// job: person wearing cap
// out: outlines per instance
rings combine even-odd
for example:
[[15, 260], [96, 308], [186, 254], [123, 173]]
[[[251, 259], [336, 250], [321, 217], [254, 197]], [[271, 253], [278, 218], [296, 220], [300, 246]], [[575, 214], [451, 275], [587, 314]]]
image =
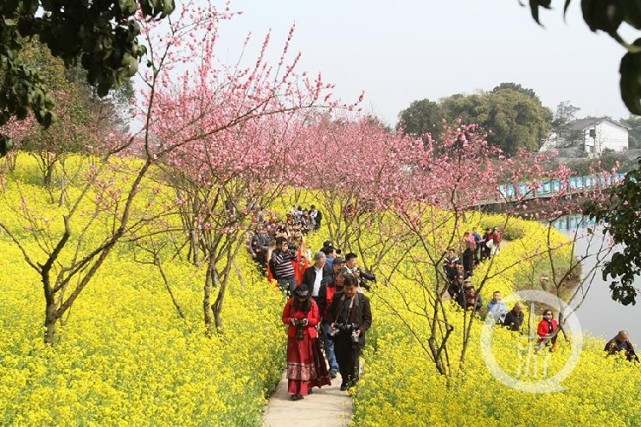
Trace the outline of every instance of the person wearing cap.
[[359, 357], [365, 344], [365, 335], [372, 323], [372, 316], [369, 298], [358, 292], [358, 281], [353, 275], [344, 275], [340, 272], [344, 279], [344, 291], [335, 294], [327, 313], [327, 321], [330, 325], [330, 333], [334, 342], [334, 349], [342, 379], [341, 390], [346, 390], [355, 384], [359, 378]]
[[288, 391], [292, 400], [299, 400], [311, 392], [311, 388], [315, 386], [330, 385], [331, 381], [321, 353], [316, 326], [320, 320], [320, 315], [316, 303], [311, 297], [311, 293], [304, 283], [294, 289], [293, 296], [286, 302], [282, 315], [282, 322], [288, 326], [287, 365]]
[[338, 274], [345, 265], [345, 259], [339, 255], [338, 257], [334, 258], [333, 264], [330, 267], [326, 262], [325, 268], [329, 271], [328, 278], [328, 287], [333, 286], [334, 281]]
[[296, 285], [295, 280], [295, 273], [292, 261], [296, 258], [295, 254], [288, 250], [289, 246], [286, 238], [282, 236], [276, 238], [276, 248], [272, 253], [269, 265], [271, 273], [276, 280], [282, 291], [291, 295], [293, 292]]

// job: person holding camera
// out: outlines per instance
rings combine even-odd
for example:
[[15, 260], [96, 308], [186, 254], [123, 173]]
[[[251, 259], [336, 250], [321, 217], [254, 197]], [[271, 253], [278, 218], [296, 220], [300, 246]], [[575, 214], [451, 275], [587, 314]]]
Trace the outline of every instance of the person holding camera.
[[[346, 266], [349, 270], [352, 275], [357, 278], [359, 287], [364, 288], [370, 291], [370, 286], [368, 282], [371, 281], [376, 282], [376, 278], [375, 275], [367, 272], [358, 267], [358, 256], [354, 253], [348, 253], [345, 257], [346, 262]], [[358, 291], [362, 293], [362, 288]]]
[[287, 365], [288, 391], [292, 400], [299, 400], [311, 392], [312, 387], [332, 384], [321, 351], [316, 328], [320, 320], [319, 311], [315, 301], [311, 297], [311, 293], [304, 283], [294, 289], [293, 297], [288, 300], [283, 310], [282, 322], [288, 326]]
[[293, 292], [296, 285], [295, 280], [295, 272], [292, 261], [296, 259], [296, 255], [295, 251], [290, 251], [287, 239], [283, 236], [276, 237], [276, 248], [272, 253], [269, 263], [269, 267], [274, 278], [283, 292], [291, 295]]
[[352, 275], [344, 275], [344, 291], [335, 294], [326, 316], [326, 321], [331, 323], [329, 334], [334, 342], [334, 349], [342, 379], [341, 390], [346, 390], [355, 384], [359, 378], [359, 357], [365, 344], [365, 333], [371, 327], [372, 316], [369, 298], [358, 292], [358, 279]]

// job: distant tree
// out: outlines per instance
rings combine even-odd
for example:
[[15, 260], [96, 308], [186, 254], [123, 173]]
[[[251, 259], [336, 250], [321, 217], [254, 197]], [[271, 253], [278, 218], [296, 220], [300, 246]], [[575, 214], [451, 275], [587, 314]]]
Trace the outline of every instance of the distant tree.
[[500, 147], [506, 155], [515, 155], [519, 150], [534, 151], [538, 150], [549, 132], [552, 114], [548, 108], [543, 106], [536, 95], [532, 96], [533, 91], [521, 88], [520, 90], [500, 86], [491, 92], [470, 95], [466, 96], [459, 94], [443, 99], [440, 104], [446, 118], [451, 121], [455, 120], [460, 117], [464, 123], [477, 123], [483, 128], [491, 132], [487, 139], [490, 144]]
[[629, 148], [632, 149], [641, 148], [641, 117], [631, 115], [626, 119], [621, 118], [620, 123], [628, 128], [628, 140]]
[[551, 125], [553, 131], [558, 133], [569, 123], [576, 120], [576, 113], [581, 109], [573, 105], [568, 100], [558, 103]]
[[444, 116], [441, 108], [439, 104], [426, 98], [421, 100], [413, 101], [408, 108], [402, 111], [399, 115], [399, 120], [396, 129], [401, 130], [406, 134], [421, 135], [428, 133], [435, 138], [439, 136], [443, 128], [443, 122]]
[[370, 124], [378, 127], [386, 131], [387, 132], [392, 132], [392, 128], [387, 124], [384, 123], [378, 116], [372, 115], [366, 115], [364, 119]]
[[[14, 140], [17, 149], [28, 152], [36, 159], [43, 176], [43, 182], [47, 187], [51, 187], [53, 174], [59, 164], [63, 164], [66, 156], [70, 153], [93, 150], [97, 148], [95, 142], [100, 139], [96, 136], [101, 132], [106, 135], [115, 130], [125, 130], [116, 104], [118, 97], [114, 96], [102, 99], [97, 96], [95, 89], [88, 84], [86, 77], [86, 71], [78, 67], [66, 69], [62, 60], [54, 57], [46, 46], [36, 40], [24, 45], [22, 54], [25, 64], [32, 68], [37, 69], [51, 96], [55, 103], [53, 110], [59, 118], [51, 127], [43, 128], [33, 120], [23, 121], [31, 127], [29, 132]], [[132, 89], [128, 83], [116, 92], [123, 95]], [[9, 128], [0, 127], [0, 132], [9, 133]]]
[[510, 82], [504, 82], [492, 89], [492, 92], [495, 93], [502, 90], [508, 89], [516, 91], [522, 93], [531, 97], [535, 99], [540, 103], [540, 99], [533, 89], [525, 88], [520, 85], [521, 84]]

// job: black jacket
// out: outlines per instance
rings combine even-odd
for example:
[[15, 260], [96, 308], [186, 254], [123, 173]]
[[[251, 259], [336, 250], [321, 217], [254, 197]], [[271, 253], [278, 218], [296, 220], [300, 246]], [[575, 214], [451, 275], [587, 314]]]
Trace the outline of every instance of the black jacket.
[[503, 325], [513, 331], [519, 331], [521, 326], [523, 322], [524, 317], [523, 312], [517, 312], [513, 309], [507, 313], [504, 321]]
[[[372, 316], [370, 302], [368, 297], [361, 293], [356, 293], [353, 298], [356, 298], [348, 319], [348, 323], [357, 324], [360, 331], [359, 342], [359, 346], [362, 350], [365, 344], [365, 332], [371, 327], [372, 321]], [[334, 295], [332, 302], [327, 312], [326, 321], [331, 324], [335, 322], [337, 318], [339, 308], [343, 301], [344, 292], [339, 292]]]
[[[324, 268], [323, 270], [321, 284], [318, 295], [314, 299], [318, 306], [321, 317], [324, 315], [327, 305], [327, 298], [326, 285], [331, 278], [330, 274], [330, 270]], [[311, 293], [313, 291], [316, 274], [314, 264], [305, 270], [303, 275], [302, 284], [306, 284]]]

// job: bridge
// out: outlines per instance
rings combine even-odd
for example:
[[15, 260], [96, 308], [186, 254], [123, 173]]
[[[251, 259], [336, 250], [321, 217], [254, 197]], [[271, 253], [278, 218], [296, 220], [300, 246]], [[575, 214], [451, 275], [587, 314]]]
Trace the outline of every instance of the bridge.
[[500, 211], [506, 206], [517, 202], [530, 201], [534, 202], [538, 200], [543, 201], [562, 195], [570, 196], [570, 198], [579, 197], [586, 192], [592, 190], [609, 188], [618, 184], [624, 179], [625, 173], [616, 173], [614, 174], [593, 175], [572, 177], [567, 180], [549, 180], [540, 182], [534, 188], [526, 183], [502, 185], [498, 187], [498, 195], [491, 198], [481, 201], [476, 205], [479, 209], [487, 211]]

